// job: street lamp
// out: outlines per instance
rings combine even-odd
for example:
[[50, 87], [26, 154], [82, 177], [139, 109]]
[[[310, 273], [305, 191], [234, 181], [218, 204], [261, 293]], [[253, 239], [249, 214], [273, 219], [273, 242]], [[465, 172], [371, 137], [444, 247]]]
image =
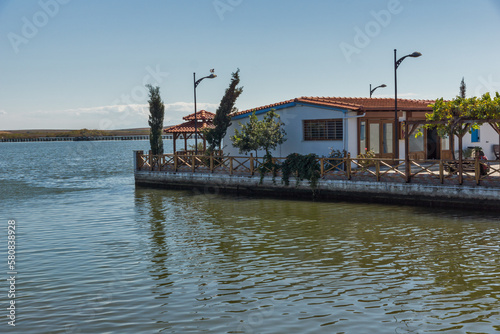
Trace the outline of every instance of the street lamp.
[[378, 88], [383, 88], [388, 87], [384, 84], [380, 85], [372, 89], [371, 87], [373, 86], [370, 84], [370, 98], [371, 98], [374, 91]]
[[397, 60], [396, 61], [397, 57], [396, 54], [397, 50], [395, 48], [394, 50], [394, 64], [395, 86], [395, 124], [394, 128], [395, 158], [399, 160], [399, 150], [398, 133], [399, 135], [398, 127], [398, 123], [397, 98], [397, 69], [404, 59], [408, 57], [415, 57], [413, 58], [420, 57], [422, 54], [419, 52], [414, 52], [411, 54], [405, 56]]
[[212, 79], [216, 77], [214, 73], [214, 69], [210, 69], [211, 74], [208, 76], [206, 76], [196, 80], [196, 75], [197, 74], [193, 73], [194, 91], [194, 102], [195, 130], [195, 154], [196, 156], [198, 152], [197, 139], [198, 132], [197, 125], [197, 114], [196, 93], [196, 88], [202, 80], [207, 79]]

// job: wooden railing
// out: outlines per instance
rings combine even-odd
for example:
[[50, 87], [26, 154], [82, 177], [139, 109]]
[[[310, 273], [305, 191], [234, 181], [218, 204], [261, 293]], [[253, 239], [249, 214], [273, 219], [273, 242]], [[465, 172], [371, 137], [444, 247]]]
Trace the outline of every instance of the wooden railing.
[[[437, 184], [462, 184], [479, 185], [484, 184], [500, 186], [500, 160], [464, 160], [461, 167], [458, 161], [450, 160], [391, 160], [376, 158], [353, 158], [348, 155], [343, 158], [316, 158], [319, 166], [319, 177], [323, 179], [334, 179], [394, 182], [407, 182]], [[259, 167], [263, 165], [263, 157], [238, 156], [166, 154], [157, 156], [150, 154], [145, 154], [141, 151], [136, 151], [136, 170], [173, 172], [208, 173], [249, 176], [260, 175]], [[285, 158], [273, 158], [275, 163], [283, 162]], [[271, 174], [272, 170], [265, 170], [265, 174]], [[281, 175], [279, 169], [277, 175]]]

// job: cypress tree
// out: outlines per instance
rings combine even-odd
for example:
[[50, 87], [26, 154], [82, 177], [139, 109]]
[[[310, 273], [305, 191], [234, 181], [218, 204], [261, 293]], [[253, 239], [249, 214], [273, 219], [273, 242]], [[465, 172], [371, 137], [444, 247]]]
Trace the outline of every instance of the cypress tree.
[[163, 146], [162, 135], [164, 115], [164, 105], [162, 100], [160, 96], [159, 87], [154, 87], [149, 84], [145, 86], [149, 89], [149, 108], [150, 114], [148, 123], [150, 127], [150, 140], [151, 150], [153, 155], [158, 155], [163, 154]]
[[462, 98], [466, 98], [466, 85], [464, 81], [464, 77], [463, 76], [460, 86], [460, 91], [459, 96]]
[[238, 68], [237, 71], [232, 73], [232, 78], [229, 87], [227, 88], [218, 108], [215, 113], [214, 122], [215, 128], [206, 130], [205, 135], [206, 139], [209, 144], [209, 150], [212, 151], [217, 147], [221, 150], [221, 142], [227, 132], [227, 128], [231, 125], [231, 118], [230, 114], [238, 110], [234, 106], [235, 102], [243, 90], [243, 87], [237, 87], [240, 81]]

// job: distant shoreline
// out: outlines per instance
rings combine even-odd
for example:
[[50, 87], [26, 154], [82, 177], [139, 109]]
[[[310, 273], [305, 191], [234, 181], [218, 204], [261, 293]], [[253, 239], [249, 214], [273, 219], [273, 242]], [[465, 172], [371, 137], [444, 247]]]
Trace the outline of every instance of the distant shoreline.
[[[134, 129], [108, 130], [91, 130], [87, 129], [75, 130], [52, 130], [48, 129], [28, 130], [4, 130], [0, 131], [0, 142], [29, 142], [52, 141], [91, 141], [136, 140], [148, 140], [150, 128], [136, 128]], [[172, 135], [163, 135], [163, 139], [171, 139]]]

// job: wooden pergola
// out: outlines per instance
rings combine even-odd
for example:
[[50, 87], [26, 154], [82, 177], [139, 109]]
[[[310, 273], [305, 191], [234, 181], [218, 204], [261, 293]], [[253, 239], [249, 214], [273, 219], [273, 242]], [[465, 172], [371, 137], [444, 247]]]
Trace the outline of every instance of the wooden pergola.
[[187, 140], [193, 138], [197, 132], [199, 138], [203, 139], [203, 150], [206, 151], [206, 141], [205, 137], [203, 133], [203, 129], [208, 128], [214, 128], [213, 121], [215, 114], [205, 110], [201, 110], [196, 113], [196, 122], [195, 119], [195, 114], [190, 114], [182, 118], [187, 122], [181, 124], [169, 127], [163, 130], [167, 134], [171, 134], [173, 137], [173, 152], [176, 153], [177, 152], [176, 143], [177, 139], [184, 138], [184, 150], [186, 153], [190, 151], [187, 146]]
[[[472, 124], [477, 123], [488, 124], [496, 131], [499, 136], [499, 145], [500, 143], [500, 127], [497, 125], [500, 124], [500, 119], [488, 119], [484, 120], [474, 119], [459, 119], [455, 122], [454, 127], [461, 127], [463, 134], [457, 135], [458, 139], [458, 151], [459, 155], [458, 160], [458, 170], [459, 184], [463, 184], [463, 158], [462, 154], [463, 144], [462, 146], [463, 137], [468, 131]], [[411, 121], [404, 121], [405, 156], [405, 161], [406, 175], [409, 175], [410, 158], [409, 157], [409, 137], [415, 133], [419, 126], [430, 124], [446, 124], [448, 121], [436, 121], [416, 120]], [[450, 135], [452, 152], [454, 149], [454, 134]], [[406, 182], [410, 182], [408, 178]]]

